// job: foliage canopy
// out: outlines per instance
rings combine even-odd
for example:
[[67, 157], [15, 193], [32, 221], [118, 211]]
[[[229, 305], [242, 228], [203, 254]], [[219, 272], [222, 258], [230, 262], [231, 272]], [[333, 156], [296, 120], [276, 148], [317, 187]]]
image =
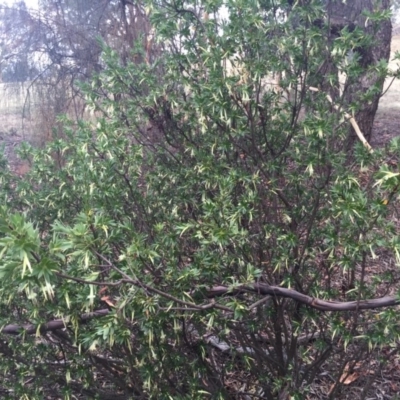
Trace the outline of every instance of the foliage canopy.
[[[392, 304], [397, 304], [395, 264], [400, 262], [400, 239], [390, 218], [398, 200], [399, 174], [385, 160], [398, 158], [400, 141], [394, 141], [389, 150], [372, 152], [351, 140], [345, 112], [354, 112], [382, 89], [379, 84], [348, 99], [345, 91], [364, 71], [360, 66], [360, 49], [374, 45], [374, 38], [357, 28], [333, 35], [322, 1], [288, 2], [221, 1], [149, 2], [147, 7], [155, 32], [154, 45], [162, 44], [166, 50], [152, 62], [146, 59], [146, 49], [138, 42], [129, 62], [122, 62], [116, 51], [103, 47], [103, 61], [107, 67], [85, 89], [88, 103], [99, 117], [96, 123], [62, 121], [63, 129], [44, 150], [24, 146], [19, 152], [33, 163], [30, 173], [17, 180], [4, 165], [1, 173], [0, 252], [0, 324], [36, 325], [36, 334], [10, 326], [0, 345], [0, 371], [4, 398], [41, 398], [59, 395], [91, 398], [180, 399], [303, 398], [323, 368], [335, 378], [330, 396], [338, 395], [346, 365], [366, 362], [374, 349], [395, 344], [399, 337], [399, 318], [392, 309], [360, 311], [362, 301], [391, 293]], [[353, 308], [341, 313], [315, 310], [313, 301], [292, 300], [295, 293], [322, 300], [355, 301]], [[368, 268], [379, 255], [390, 253], [393, 266], [387, 274], [371, 275]], [[369, 69], [383, 80], [388, 70], [384, 59]], [[378, 25], [389, 16], [383, 11], [370, 16], [370, 23]], [[328, 58], [336, 71], [321, 76], [320, 70]], [[337, 110], [325, 95], [331, 94]]]

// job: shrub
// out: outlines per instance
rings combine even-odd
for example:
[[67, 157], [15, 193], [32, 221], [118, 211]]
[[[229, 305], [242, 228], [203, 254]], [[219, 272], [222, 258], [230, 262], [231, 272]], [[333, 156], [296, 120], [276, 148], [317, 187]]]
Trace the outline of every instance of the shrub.
[[[374, 349], [395, 343], [400, 332], [395, 308], [378, 308], [396, 305], [396, 273], [389, 270], [378, 275], [371, 272], [379, 256], [390, 252], [391, 263], [399, 263], [399, 239], [391, 217], [397, 201], [399, 174], [386, 163], [387, 151], [371, 151], [359, 142], [348, 152], [349, 125], [345, 113], [363, 103], [345, 104], [337, 74], [319, 75], [319, 69], [327, 58], [353, 82], [362, 72], [356, 50], [374, 42], [357, 28], [333, 38], [320, 1], [308, 1], [291, 8], [285, 3], [228, 2], [225, 11], [230, 17], [222, 20], [222, 3], [209, 1], [195, 7], [197, 3], [149, 4], [157, 37], [168, 49], [153, 63], [123, 65], [113, 51], [104, 49], [105, 69], [86, 90], [88, 104], [105, 115], [95, 125], [82, 121], [77, 129], [63, 119], [64, 140], [56, 139], [41, 151], [26, 147], [20, 150], [34, 163], [31, 171], [18, 182], [4, 169], [2, 173], [1, 244], [1, 322], [4, 326], [0, 365], [2, 388], [9, 398], [56, 396], [95, 398], [201, 399], [206, 398], [304, 398], [323, 370], [334, 379], [325, 385], [333, 399], [353, 367], [365, 368]], [[397, 158], [400, 144], [395, 140], [388, 153]], [[383, 77], [386, 73], [385, 62], [373, 67]], [[334, 107], [326, 94], [335, 92]], [[309, 90], [318, 83], [319, 91]]]

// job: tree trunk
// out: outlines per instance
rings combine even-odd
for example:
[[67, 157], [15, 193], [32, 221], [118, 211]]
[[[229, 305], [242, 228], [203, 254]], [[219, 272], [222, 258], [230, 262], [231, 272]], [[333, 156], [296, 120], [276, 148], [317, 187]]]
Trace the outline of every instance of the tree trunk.
[[[367, 140], [371, 139], [372, 128], [380, 97], [383, 89], [384, 79], [378, 75], [378, 73], [371, 72], [371, 66], [377, 65], [380, 60], [384, 60], [388, 61], [390, 56], [390, 47], [392, 28], [390, 19], [380, 22], [379, 28], [362, 13], [365, 11], [390, 10], [390, 0], [352, 0], [345, 3], [341, 0], [329, 0], [327, 6], [327, 10], [332, 26], [336, 25], [340, 27], [348, 26], [349, 28], [357, 26], [361, 27], [366, 33], [374, 38], [374, 42], [371, 46], [355, 49], [359, 56], [361, 65], [365, 71], [356, 81], [349, 83], [345, 96], [345, 104], [349, 105], [353, 102], [357, 102], [361, 95], [366, 93], [374, 84], [379, 90], [373, 97], [371, 101], [364, 105], [355, 115], [356, 119], [361, 130], [364, 134]], [[356, 135], [352, 131], [351, 136]]]

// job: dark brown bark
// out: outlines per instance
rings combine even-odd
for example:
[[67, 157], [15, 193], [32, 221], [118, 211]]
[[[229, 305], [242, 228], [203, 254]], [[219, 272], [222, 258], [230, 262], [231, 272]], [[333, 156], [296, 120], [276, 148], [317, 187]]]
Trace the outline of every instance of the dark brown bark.
[[388, 61], [390, 57], [390, 47], [392, 28], [390, 18], [380, 23], [379, 28], [362, 13], [366, 12], [390, 10], [390, 0], [352, 0], [345, 3], [340, 0], [330, 0], [328, 3], [328, 13], [332, 26], [342, 27], [347, 26], [351, 29], [356, 26], [360, 27], [364, 30], [366, 35], [371, 35], [374, 40], [372, 46], [360, 48], [355, 50], [360, 57], [360, 61], [361, 65], [365, 71], [356, 81], [350, 82], [345, 95], [345, 102], [348, 106], [353, 102], [358, 102], [359, 97], [370, 89], [373, 85], [377, 85], [381, 92], [373, 96], [373, 99], [362, 107], [356, 114], [356, 119], [360, 128], [367, 140], [371, 140], [372, 129], [381, 93], [383, 89], [384, 79], [376, 73], [366, 71], [371, 67], [378, 64], [380, 60], [384, 60]]

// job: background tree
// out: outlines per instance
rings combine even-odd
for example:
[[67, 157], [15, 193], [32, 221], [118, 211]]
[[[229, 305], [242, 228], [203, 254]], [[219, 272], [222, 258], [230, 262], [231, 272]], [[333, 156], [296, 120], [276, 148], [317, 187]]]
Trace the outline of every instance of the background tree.
[[[0, 10], [0, 16], [2, 24], [0, 44], [0, 62], [1, 80], [6, 82], [15, 81], [23, 82], [32, 78], [34, 67], [31, 56], [33, 52], [28, 50], [35, 38], [35, 35], [31, 35], [30, 28], [30, 24], [25, 3], [24, 2], [15, 3], [13, 7], [2, 7]], [[20, 20], [20, 25], [14, 22]]]
[[[337, 75], [323, 74], [317, 91], [311, 87], [327, 58], [353, 82], [370, 70], [382, 78], [387, 74], [385, 63], [364, 66], [360, 57], [347, 57], [373, 39], [360, 28], [348, 29], [345, 25], [334, 39], [326, 21], [326, 4], [318, 0], [299, 2], [291, 9], [286, 1], [269, 3], [230, 1], [226, 5], [229, 18], [222, 18], [221, 3], [195, 1], [182, 4], [167, 1], [147, 3], [157, 42], [166, 48], [149, 61], [144, 45], [136, 47], [129, 60], [106, 46], [101, 58], [105, 65], [85, 94], [90, 107], [104, 114], [94, 123], [82, 120], [78, 126], [63, 119], [65, 138], [52, 141], [46, 149], [21, 148], [21, 154], [34, 161], [31, 172], [18, 181], [5, 168], [1, 168], [0, 265], [1, 386], [5, 398], [77, 397], [158, 399], [305, 398], [322, 380], [326, 398], [339, 398], [346, 377], [355, 366], [367, 374], [373, 356], [378, 373], [386, 361], [378, 355], [398, 350], [399, 318], [392, 307], [398, 304], [397, 290], [400, 239], [390, 216], [396, 210], [400, 175], [392, 166], [399, 155], [399, 141], [394, 141], [385, 153], [357, 143], [349, 155], [346, 91], [341, 90]], [[377, 275], [371, 268], [381, 254], [388, 254], [389, 269]], [[332, 105], [323, 89], [335, 87], [337, 109]], [[361, 104], [367, 97], [356, 92], [351, 102]], [[377, 10], [374, 20], [386, 18], [385, 10]], [[63, 154], [63, 163], [54, 164], [54, 154]], [[370, 387], [366, 384], [360, 397], [367, 397]], [[379, 79], [373, 89], [379, 91]]]
[[[354, 111], [361, 130], [368, 140], [371, 138], [373, 124], [385, 78], [371, 68], [389, 60], [390, 55], [391, 21], [388, 17], [391, 4], [390, 0], [379, 1], [373, 0], [364, 1], [358, 0], [344, 3], [338, 0], [329, 0], [327, 6], [331, 26], [336, 30], [345, 27], [350, 30], [360, 27], [365, 34], [366, 40], [360, 47], [352, 49], [350, 56], [359, 58], [359, 65], [364, 70], [364, 74], [359, 75], [356, 80], [352, 77], [348, 77], [343, 90], [346, 92], [346, 106]], [[378, 10], [384, 12], [376, 18], [373, 17], [373, 13]], [[363, 101], [359, 102], [360, 96], [366, 96]]]
[[[39, 9], [28, 9], [24, 2], [19, 2], [10, 7], [2, 7], [0, 35], [3, 39], [1, 46], [3, 56], [0, 60], [4, 81], [17, 66], [21, 69], [21, 60], [28, 60], [27, 70], [22, 78], [31, 80], [31, 92], [35, 92], [35, 98], [41, 98], [39, 112], [36, 118], [41, 120], [42, 139], [50, 139], [52, 135], [52, 128], [57, 125], [56, 120], [58, 115], [67, 114], [75, 120], [83, 116], [84, 108], [79, 83], [87, 82], [102, 69], [102, 62], [100, 58], [102, 41], [119, 53], [126, 63], [131, 56], [131, 52], [137, 42], [142, 40], [146, 45], [151, 37], [149, 23], [141, 5], [123, 1], [102, 0], [98, 1], [58, 1], [44, 0], [39, 2]], [[152, 57], [149, 46], [146, 58]], [[13, 80], [17, 79], [16, 71]]]

